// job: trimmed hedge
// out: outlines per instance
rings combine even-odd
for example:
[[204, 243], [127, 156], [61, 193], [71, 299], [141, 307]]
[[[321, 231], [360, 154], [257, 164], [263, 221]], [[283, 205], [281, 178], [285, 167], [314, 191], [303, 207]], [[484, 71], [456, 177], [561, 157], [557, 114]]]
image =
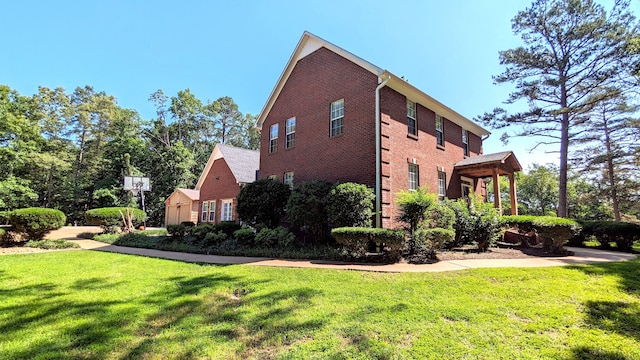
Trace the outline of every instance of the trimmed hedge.
[[26, 233], [30, 240], [41, 240], [49, 232], [61, 228], [66, 223], [66, 217], [62, 211], [54, 209], [42, 208], [25, 208], [12, 211], [9, 218], [10, 223], [13, 227], [13, 231], [24, 233]]
[[167, 232], [171, 237], [180, 238], [184, 237], [189, 229], [183, 224], [174, 224], [172, 225], [168, 225], [166, 226]]
[[604, 221], [581, 221], [582, 231], [580, 235], [576, 237], [580, 239], [581, 244], [585, 238], [593, 236], [600, 243], [602, 248], [608, 248], [610, 242], [615, 242], [618, 250], [630, 252], [635, 241], [640, 240], [640, 225], [626, 222]]
[[85, 219], [87, 224], [101, 226], [106, 232], [117, 232], [124, 226], [122, 216], [122, 214], [127, 215], [127, 208], [132, 216], [132, 222], [134, 227], [136, 227], [143, 223], [147, 215], [145, 212], [139, 209], [122, 207], [108, 207], [106, 208], [99, 208], [88, 210], [85, 214]]
[[259, 231], [255, 236], [254, 242], [256, 247], [271, 248], [273, 247], [278, 248], [286, 248], [292, 245], [295, 241], [295, 235], [286, 228], [282, 226], [280, 226], [274, 229], [264, 228]]
[[49, 250], [62, 249], [76, 248], [80, 248], [79, 244], [64, 240], [30, 240], [24, 245], [25, 247], [45, 249]]
[[389, 251], [392, 256], [398, 257], [404, 244], [404, 233], [401, 231], [397, 231], [379, 228], [353, 227], [342, 227], [333, 229], [331, 233], [338, 243], [342, 245], [354, 255], [352, 256], [360, 257], [364, 256], [372, 243], [379, 245]]
[[0, 225], [8, 225], [9, 223], [9, 219], [10, 211], [0, 211]]
[[436, 259], [436, 251], [442, 248], [443, 244], [454, 241], [455, 235], [455, 231], [451, 229], [439, 228], [433, 228], [419, 227], [414, 234], [414, 235], [410, 244], [410, 253], [407, 260], [412, 263], [425, 263]]
[[562, 253], [564, 244], [580, 232], [581, 227], [579, 223], [573, 220], [564, 218], [547, 216], [505, 216], [500, 220], [504, 225], [517, 228], [521, 232], [529, 232], [534, 231], [544, 239], [544, 248], [553, 253]]

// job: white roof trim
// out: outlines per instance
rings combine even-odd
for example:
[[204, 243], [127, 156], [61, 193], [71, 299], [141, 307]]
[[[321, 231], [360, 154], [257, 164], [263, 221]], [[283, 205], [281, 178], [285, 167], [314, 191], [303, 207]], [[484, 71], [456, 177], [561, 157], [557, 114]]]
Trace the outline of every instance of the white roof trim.
[[195, 190], [200, 190], [200, 189], [204, 182], [215, 160], [222, 158], [223, 156], [222, 152], [220, 148], [219, 144], [217, 144], [211, 154], [204, 169], [203, 170], [195, 187]]
[[[491, 133], [479, 125], [446, 106], [404, 80], [388, 71], [384, 70], [361, 58], [323, 39], [305, 31], [298, 43], [286, 66], [273, 89], [256, 122], [256, 127], [261, 129], [267, 115], [270, 111], [285, 84], [298, 61], [312, 53], [318, 49], [324, 47], [354, 63], [376, 75], [380, 79], [383, 74], [391, 78], [387, 86], [410, 98], [412, 100], [432, 110], [465, 129], [479, 136], [487, 136]], [[200, 189], [197, 185], [196, 189]]]

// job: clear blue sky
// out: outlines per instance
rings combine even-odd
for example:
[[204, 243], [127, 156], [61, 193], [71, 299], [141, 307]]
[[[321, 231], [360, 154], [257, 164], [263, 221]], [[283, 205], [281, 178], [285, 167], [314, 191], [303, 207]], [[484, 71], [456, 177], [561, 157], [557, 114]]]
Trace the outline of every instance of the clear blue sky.
[[[498, 51], [518, 46], [521, 41], [512, 35], [510, 20], [518, 11], [530, 5], [531, 1], [519, 0], [484, 1], [471, 0], [445, 1], [171, 1], [36, 1], [22, 0], [2, 3], [3, 49], [0, 59], [0, 84], [5, 84], [25, 95], [35, 94], [39, 85], [53, 88], [61, 86], [69, 91], [87, 84], [116, 97], [120, 106], [136, 109], [143, 118], [151, 119], [156, 113], [147, 99], [151, 93], [160, 88], [170, 97], [186, 87], [204, 101], [230, 95], [244, 112], [259, 114], [302, 33], [306, 30], [406, 79], [419, 88], [470, 119], [503, 104], [510, 87], [493, 85], [491, 77], [503, 71], [498, 62]], [[485, 143], [485, 154], [512, 148], [525, 167], [532, 162], [546, 163], [556, 161], [556, 157], [542, 152], [527, 153], [532, 141], [517, 139], [504, 147], [499, 140], [502, 131], [497, 129]], [[638, 13], [639, 2], [633, 2], [634, 10]]]

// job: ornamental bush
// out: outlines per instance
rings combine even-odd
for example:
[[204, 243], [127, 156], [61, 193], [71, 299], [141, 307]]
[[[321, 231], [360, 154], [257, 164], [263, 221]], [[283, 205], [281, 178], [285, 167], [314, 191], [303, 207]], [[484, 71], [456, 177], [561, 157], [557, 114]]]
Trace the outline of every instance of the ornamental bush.
[[225, 221], [213, 225], [212, 229], [210, 230], [213, 232], [221, 232], [225, 234], [227, 238], [233, 238], [233, 236], [234, 232], [242, 228], [240, 224], [230, 221]]
[[499, 211], [491, 204], [486, 202], [478, 195], [472, 196], [467, 199], [460, 199], [453, 201], [447, 201], [447, 206], [452, 209], [455, 215], [455, 220], [452, 227], [455, 231], [455, 238], [450, 242], [442, 244], [448, 248], [452, 248], [468, 244], [476, 244], [479, 251], [485, 251], [498, 240], [502, 231]]
[[570, 219], [548, 216], [504, 216], [501, 221], [504, 225], [517, 228], [522, 233], [533, 231], [544, 238], [543, 245], [548, 252], [559, 254], [563, 252], [563, 245], [570, 239], [579, 233], [581, 228], [579, 223]]
[[87, 224], [100, 226], [102, 228], [107, 232], [111, 233], [120, 232], [121, 229], [125, 227], [123, 220], [123, 214], [126, 218], [128, 210], [132, 218], [132, 225], [136, 227], [143, 223], [147, 215], [144, 211], [135, 208], [119, 207], [108, 207], [106, 208], [99, 208], [88, 210], [85, 214], [85, 219]]
[[582, 240], [587, 237], [593, 237], [600, 243], [602, 248], [608, 248], [610, 242], [615, 242], [618, 250], [630, 252], [635, 241], [640, 240], [640, 225], [626, 222], [604, 221], [581, 221], [582, 230], [579, 236]]
[[289, 198], [287, 205], [287, 211], [288, 219], [293, 226], [302, 229], [310, 234], [314, 242], [321, 243], [327, 240], [329, 232], [327, 209], [327, 197], [332, 188], [332, 184], [324, 181], [308, 181], [299, 183], [295, 186]]
[[373, 214], [375, 195], [373, 190], [362, 184], [348, 182], [334, 185], [329, 193], [327, 200], [327, 209], [329, 224], [333, 227], [370, 227]]
[[189, 235], [199, 240], [204, 240], [205, 237], [208, 233], [220, 231], [220, 230], [215, 228], [214, 225], [206, 223], [202, 223], [188, 229], [188, 235]]
[[436, 251], [442, 248], [443, 244], [454, 241], [455, 235], [455, 231], [451, 229], [419, 227], [414, 234], [411, 241], [411, 246], [410, 253], [407, 260], [412, 263], [425, 263], [436, 259]]
[[59, 210], [44, 208], [26, 208], [12, 211], [9, 217], [10, 224], [13, 226], [13, 231], [19, 232], [27, 234], [28, 240], [41, 240], [50, 231], [58, 229], [64, 225], [67, 217]]
[[246, 185], [241, 189], [237, 197], [237, 212], [240, 218], [246, 223], [252, 226], [263, 224], [270, 228], [277, 227], [285, 214], [285, 208], [291, 192], [289, 186], [278, 181], [270, 179], [262, 179]]
[[178, 238], [183, 238], [186, 234], [188, 230], [187, 226], [183, 224], [174, 224], [172, 225], [168, 225], [166, 226], [167, 232], [171, 237]]
[[253, 246], [256, 235], [254, 229], [248, 228], [245, 227], [235, 231], [233, 235], [237, 243], [242, 246]]
[[255, 236], [254, 242], [257, 247], [269, 248], [271, 247], [286, 248], [292, 245], [295, 241], [295, 235], [286, 228], [281, 226], [274, 229], [264, 228], [259, 231]]
[[404, 235], [402, 231], [397, 231], [379, 228], [355, 227], [342, 227], [333, 229], [331, 233], [338, 243], [342, 245], [355, 257], [363, 257], [370, 248], [376, 245], [390, 253], [392, 258], [399, 258], [404, 244]]
[[10, 211], [0, 211], [0, 225], [8, 225], [9, 223], [9, 219]]
[[438, 201], [437, 194], [428, 193], [424, 188], [420, 188], [412, 191], [402, 191], [397, 194], [396, 206], [398, 206], [400, 214], [397, 218], [398, 221], [406, 223], [408, 232], [412, 234], [424, 220], [428, 217], [427, 210], [433, 207]]

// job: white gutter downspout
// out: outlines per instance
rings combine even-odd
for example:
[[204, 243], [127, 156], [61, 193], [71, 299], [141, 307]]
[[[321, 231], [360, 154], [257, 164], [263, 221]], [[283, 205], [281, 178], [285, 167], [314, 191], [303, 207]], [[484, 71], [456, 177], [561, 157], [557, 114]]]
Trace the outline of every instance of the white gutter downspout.
[[376, 87], [375, 92], [376, 132], [376, 179], [375, 192], [376, 196], [375, 211], [376, 216], [375, 223], [376, 228], [382, 228], [381, 209], [381, 125], [380, 102], [380, 91], [387, 83], [392, 76], [388, 76], [386, 80], [383, 81]]

